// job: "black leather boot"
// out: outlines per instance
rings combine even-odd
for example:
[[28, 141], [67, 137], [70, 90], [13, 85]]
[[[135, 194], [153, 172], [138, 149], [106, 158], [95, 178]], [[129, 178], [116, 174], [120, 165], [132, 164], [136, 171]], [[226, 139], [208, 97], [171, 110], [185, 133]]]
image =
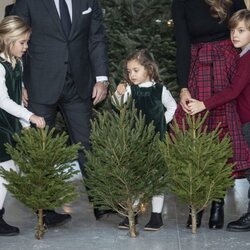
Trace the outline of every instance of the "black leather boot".
[[[199, 228], [201, 224], [203, 214], [204, 210], [201, 210], [201, 211], [197, 213], [196, 218], [196, 222], [197, 228]], [[187, 228], [192, 228], [192, 224], [191, 209], [189, 212], [189, 215], [186, 225]]]
[[149, 231], [156, 231], [160, 229], [163, 225], [162, 217], [161, 213], [154, 213], [152, 212], [151, 214], [150, 221], [145, 225], [144, 230]]
[[224, 199], [220, 199], [220, 201], [219, 202], [215, 201], [212, 202], [211, 210], [210, 211], [209, 228], [214, 229], [221, 229], [223, 227], [224, 223]]
[[3, 218], [3, 215], [5, 211], [3, 207], [0, 211], [0, 236], [14, 236], [18, 234], [19, 234], [19, 229], [16, 227], [10, 225], [5, 222]]

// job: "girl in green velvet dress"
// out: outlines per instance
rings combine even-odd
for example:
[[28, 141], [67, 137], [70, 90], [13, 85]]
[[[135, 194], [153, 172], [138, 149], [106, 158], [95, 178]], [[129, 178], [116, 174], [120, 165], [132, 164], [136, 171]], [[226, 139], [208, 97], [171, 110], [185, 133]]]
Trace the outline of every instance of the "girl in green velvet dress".
[[[31, 32], [31, 30], [21, 18], [14, 16], [10, 16], [3, 19], [0, 24], [0, 166], [7, 170], [14, 169], [12, 170], [17, 170], [17, 168], [6, 152], [4, 144], [9, 143], [13, 145], [12, 135], [19, 132], [22, 126], [28, 127], [30, 122], [34, 123], [37, 127], [42, 128], [45, 126], [45, 122], [43, 118], [35, 115], [21, 105], [22, 79], [22, 64], [20, 59], [28, 48], [28, 42]], [[0, 236], [6, 236], [15, 235], [19, 233], [19, 228], [8, 225], [3, 219], [4, 210], [3, 205], [7, 191], [4, 185], [5, 181], [1, 176], [0, 179]]]
[[[160, 132], [160, 138], [163, 139], [167, 129], [167, 125], [173, 118], [177, 106], [175, 101], [168, 89], [160, 83], [158, 68], [150, 53], [146, 50], [139, 50], [129, 55], [125, 61], [124, 68], [124, 74], [127, 83], [120, 83], [117, 87], [115, 94], [116, 98], [121, 101], [122, 96], [125, 103], [130, 95], [135, 103], [135, 107], [145, 115], [145, 120], [147, 124], [154, 122], [156, 132]], [[162, 193], [161, 195], [157, 195], [152, 198], [152, 211], [150, 220], [144, 228], [144, 230], [153, 231], [159, 230], [163, 224], [161, 214], [164, 201], [164, 197]], [[127, 217], [119, 224], [118, 228], [123, 229], [128, 229], [129, 227]]]

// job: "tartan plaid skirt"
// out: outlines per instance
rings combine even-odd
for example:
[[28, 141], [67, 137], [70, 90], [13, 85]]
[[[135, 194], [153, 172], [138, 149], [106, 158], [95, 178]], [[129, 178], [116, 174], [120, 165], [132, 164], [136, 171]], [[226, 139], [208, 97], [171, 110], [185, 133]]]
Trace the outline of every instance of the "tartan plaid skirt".
[[[230, 40], [219, 41], [206, 43], [200, 43], [192, 45], [191, 54], [191, 63], [188, 87], [192, 97], [199, 100], [205, 100], [214, 94], [219, 92], [224, 88], [230, 85], [233, 74], [234, 74], [238, 56], [238, 52], [233, 46]], [[209, 132], [216, 128], [219, 123], [221, 123], [222, 133], [220, 134], [221, 138], [227, 134], [231, 136], [233, 151], [233, 157], [231, 160], [236, 163], [233, 173], [235, 178], [240, 178], [244, 177], [244, 172], [246, 169], [250, 169], [250, 151], [242, 134], [242, 130], [240, 120], [236, 108], [236, 102], [232, 101], [210, 111], [205, 123]], [[175, 116], [177, 123], [181, 126], [183, 117], [184, 119], [186, 114], [179, 104]]]

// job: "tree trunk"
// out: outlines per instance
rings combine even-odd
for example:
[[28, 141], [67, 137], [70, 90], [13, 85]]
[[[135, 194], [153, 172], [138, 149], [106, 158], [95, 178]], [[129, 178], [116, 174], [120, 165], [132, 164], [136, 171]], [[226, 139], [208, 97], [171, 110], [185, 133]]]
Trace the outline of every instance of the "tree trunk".
[[191, 207], [191, 211], [192, 225], [192, 233], [195, 234], [197, 233], [197, 221], [196, 210], [192, 205]]
[[129, 226], [129, 233], [130, 237], [135, 238], [137, 237], [138, 233], [136, 230], [135, 219], [135, 214], [133, 210], [132, 210], [128, 212]]
[[38, 222], [36, 230], [35, 238], [39, 240], [43, 238], [45, 231], [43, 220], [43, 209], [38, 209]]

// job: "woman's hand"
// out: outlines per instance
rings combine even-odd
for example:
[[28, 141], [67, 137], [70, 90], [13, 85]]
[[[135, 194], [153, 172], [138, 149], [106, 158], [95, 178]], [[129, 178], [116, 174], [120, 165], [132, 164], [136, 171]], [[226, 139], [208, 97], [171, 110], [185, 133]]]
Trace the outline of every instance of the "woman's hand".
[[191, 99], [191, 95], [188, 89], [186, 88], [182, 88], [180, 94], [180, 104], [182, 108], [186, 113], [190, 113], [190, 108], [188, 106], [189, 100]]

